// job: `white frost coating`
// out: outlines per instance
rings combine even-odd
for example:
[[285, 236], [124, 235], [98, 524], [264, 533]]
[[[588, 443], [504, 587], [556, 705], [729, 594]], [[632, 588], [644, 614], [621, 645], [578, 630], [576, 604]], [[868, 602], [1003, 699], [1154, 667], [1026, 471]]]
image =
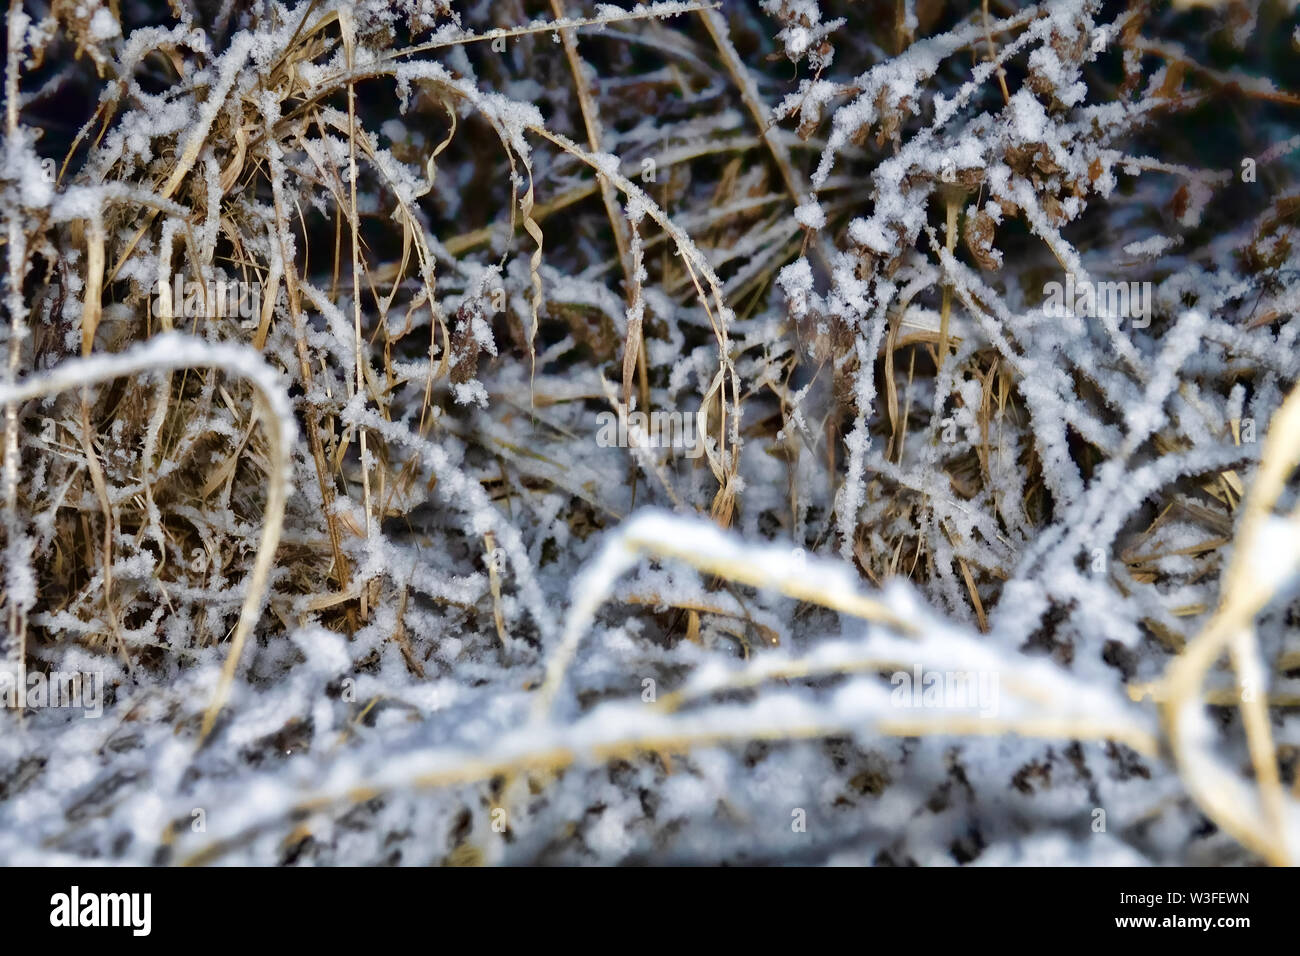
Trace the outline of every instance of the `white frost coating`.
[[175, 371], [187, 368], [215, 368], [250, 381], [265, 395], [280, 431], [281, 439], [287, 445], [292, 445], [297, 436], [297, 427], [282, 379], [250, 347], [225, 343], [212, 343], [191, 336], [173, 332], [160, 334], [121, 353], [66, 360], [53, 368], [14, 384], [0, 382], [0, 404], [26, 401], [121, 377], [153, 372]]
[[[1234, 813], [1268, 821], [1257, 724], [1209, 721], [1195, 692], [1174, 720], [1157, 720], [1167, 675], [1219, 606], [1225, 557], [1236, 556], [1263, 606], [1204, 672], [1204, 693], [1298, 693], [1276, 670], [1293, 650], [1297, 535], [1288, 519], [1267, 517], [1249, 545], [1240, 538], [1261, 469], [1275, 468], [1281, 401], [1300, 375], [1300, 247], [1286, 238], [1299, 136], [1273, 123], [1245, 129], [1201, 107], [1230, 93], [1270, 101], [1293, 95], [1269, 63], [1210, 49], [1176, 9], [1146, 19], [1088, 0], [971, 7], [956, 21], [912, 0], [844, 35], [844, 0], [595, 6], [595, 17], [502, 17], [502, 6], [400, 0], [338, 7], [297, 0], [270, 16], [227, 3], [207, 31], [190, 18], [120, 34], [109, 8], [94, 0], [59, 19], [15, 14], [17, 123], [4, 152], [10, 353], [3, 515], [5, 659], [41, 671], [102, 671], [105, 721], [65, 708], [28, 708], [21, 734], [0, 727], [0, 859], [15, 862], [429, 863], [434, 862], [1241, 863], [1297, 857], [1299, 825], [1280, 838], [1231, 825]], [[81, 130], [31, 128], [74, 78], [98, 78], [99, 108]], [[250, 315], [196, 316], [182, 283], [260, 282]], [[600, 434], [622, 363], [643, 422]], [[1138, 309], [1117, 289], [1054, 309], [1050, 283], [1135, 285]], [[1262, 721], [1277, 746], [1300, 746], [1300, 720], [1274, 705]], [[1244, 44], [1257, 28], [1222, 5], [1198, 15]], [[1201, 168], [1174, 116], [1216, 131]], [[357, 302], [347, 277], [354, 186], [361, 237]], [[670, 438], [679, 422], [695, 422], [705, 454], [690, 459]], [[48, 67], [56, 39], [92, 60]], [[132, 349], [170, 323], [221, 346], [172, 336]], [[1087, 832], [1091, 807], [1106, 808], [1108, 833]], [[69, 362], [93, 321], [95, 355]], [[1273, 512], [1294, 508], [1291, 474]], [[313, 839], [284, 840], [301, 821]]]
[[815, 230], [824, 228], [826, 221], [825, 212], [815, 198], [810, 197], [807, 201], [796, 208], [794, 214], [796, 221], [806, 228]]
[[1271, 515], [1265, 518], [1258, 531], [1258, 536], [1246, 557], [1249, 579], [1267, 592], [1277, 592], [1283, 590], [1293, 578], [1300, 564], [1300, 525], [1295, 520]]
[[100, 40], [107, 40], [120, 35], [121, 30], [117, 21], [109, 9], [101, 7], [95, 11], [90, 23], [91, 35]]

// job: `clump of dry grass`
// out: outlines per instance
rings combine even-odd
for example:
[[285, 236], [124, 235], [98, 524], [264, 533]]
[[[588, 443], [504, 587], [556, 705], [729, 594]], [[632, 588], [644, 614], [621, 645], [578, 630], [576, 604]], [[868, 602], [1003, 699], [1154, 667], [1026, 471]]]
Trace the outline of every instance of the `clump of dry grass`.
[[[846, 4], [841, 26], [793, 2], [754, 11], [689, 2], [623, 10], [570, 3], [224, 5], [215, 15], [183, 3], [153, 24], [131, 6], [15, 3], [8, 10], [6, 169], [5, 659], [12, 669], [97, 668], [107, 676], [110, 729], [96, 736], [32, 713], [30, 736], [7, 744], [3, 797], [98, 809], [41, 829], [41, 853], [159, 860], [243, 851], [249, 859], [371, 860], [388, 837], [418, 862], [469, 852], [490, 860], [683, 858], [673, 832], [705, 833], [703, 859], [731, 858], [748, 838], [779, 859], [791, 846], [738, 823], [811, 796], [762, 787], [731, 814], [681, 796], [685, 773], [718, 802], [759, 763], [840, 781], [818, 847], [857, 846], [864, 859], [936, 859], [951, 848], [873, 821], [861, 775], [883, 765], [912, 808], [976, 776], [984, 793], [1055, 770], [1067, 806], [943, 807], [943, 824], [995, 848], [1110, 806], [1119, 836], [1076, 851], [1189, 859], [1169, 842], [1205, 815], [1259, 860], [1296, 859], [1291, 669], [1296, 651], [1285, 576], [1259, 577], [1258, 562], [1294, 563], [1274, 510], [1294, 507], [1294, 142], [1274, 134], [1298, 104], [1292, 94], [1241, 72], [1283, 80], [1279, 4], [1242, 2], [1214, 15], [1095, 4]], [[882, 675], [944, 664], [1001, 674], [1007, 714], [901, 715], [881, 698]], [[1149, 325], [1046, 315], [1042, 291], [1065, 274], [1153, 284]], [[597, 414], [613, 409], [692, 416], [705, 436], [698, 457], [655, 446], [634, 428], [625, 449], [599, 444]], [[99, 755], [82, 793], [21, 768], [56, 752]], [[593, 805], [620, 806], [627, 844], [578, 822]], [[116, 740], [149, 784], [114, 798]], [[342, 834], [354, 803], [375, 843], [356, 846]], [[964, 736], [1027, 738], [993, 759]], [[618, 710], [650, 680], [664, 706]], [[419, 813], [426, 835], [391, 837], [401, 813]], [[240, 315], [215, 302], [228, 282], [249, 295]], [[1239, 859], [1233, 844], [1210, 838], [1200, 859]], [[196, 801], [213, 830], [184, 832]], [[646, 791], [666, 802], [661, 814], [631, 806]], [[1187, 42], [1202, 22], [1219, 24], [1211, 42]], [[626, 523], [645, 504], [679, 512]], [[746, 659], [720, 679], [709, 667], [731, 656]], [[754, 760], [743, 741], [779, 742]], [[0, 846], [21, 846], [0, 814]]]

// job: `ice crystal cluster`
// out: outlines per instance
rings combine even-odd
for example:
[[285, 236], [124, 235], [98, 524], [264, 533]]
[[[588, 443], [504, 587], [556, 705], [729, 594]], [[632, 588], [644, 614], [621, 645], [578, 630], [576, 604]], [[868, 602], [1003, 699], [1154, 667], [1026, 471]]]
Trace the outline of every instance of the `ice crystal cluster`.
[[572, 0], [10, 0], [6, 19], [0, 483], [0, 861], [264, 864], [1220, 864], [1300, 862], [1300, 630], [1297, 619], [1300, 321], [1300, 83], [1295, 2], [792, 0], [611, 4]]

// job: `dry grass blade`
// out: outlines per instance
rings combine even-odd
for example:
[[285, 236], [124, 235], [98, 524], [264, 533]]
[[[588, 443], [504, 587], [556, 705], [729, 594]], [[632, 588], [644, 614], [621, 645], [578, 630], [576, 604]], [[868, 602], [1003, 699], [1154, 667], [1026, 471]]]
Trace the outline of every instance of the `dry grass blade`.
[[159, 336], [134, 350], [114, 356], [70, 360], [31, 381], [0, 385], [0, 402], [14, 404], [56, 395], [75, 388], [85, 388], [121, 377], [201, 367], [215, 368], [247, 379], [257, 397], [271, 458], [272, 470], [268, 483], [263, 527], [243, 603], [220, 680], [206, 712], [199, 733], [200, 744], [208, 735], [229, 695], [244, 644], [256, 624], [264, 601], [283, 523], [289, 470], [288, 450], [295, 438], [296, 430], [288, 401], [269, 369], [262, 365], [256, 355], [242, 348], [212, 345], [173, 333]]

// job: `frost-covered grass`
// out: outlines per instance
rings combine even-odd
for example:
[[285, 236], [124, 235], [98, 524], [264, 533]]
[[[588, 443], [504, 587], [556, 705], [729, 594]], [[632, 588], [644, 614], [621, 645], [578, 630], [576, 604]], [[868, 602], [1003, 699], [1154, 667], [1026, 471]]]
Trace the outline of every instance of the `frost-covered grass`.
[[7, 16], [4, 157], [3, 569], [0, 705], [0, 862], [399, 864], [701, 862], [1213, 864], [1300, 861], [1300, 646], [1294, 573], [1300, 563], [1300, 350], [1297, 17], [1291, 2], [831, 2], [597, 4], [548, 0], [154, 4], [13, 0]]

